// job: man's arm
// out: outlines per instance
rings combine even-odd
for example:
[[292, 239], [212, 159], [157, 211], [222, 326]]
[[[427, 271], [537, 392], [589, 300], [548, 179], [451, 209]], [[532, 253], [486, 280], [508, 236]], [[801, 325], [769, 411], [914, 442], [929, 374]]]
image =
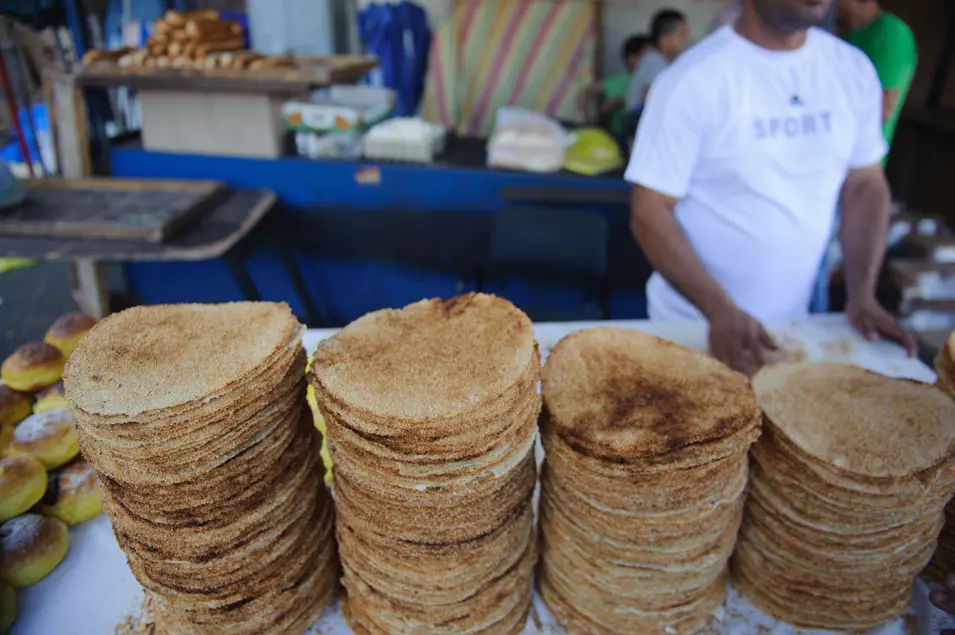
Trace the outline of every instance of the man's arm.
[[601, 114], [607, 115], [624, 106], [624, 100], [621, 98], [616, 98], [612, 99], [605, 99], [601, 104], [600, 111], [601, 109]]
[[849, 300], [874, 297], [885, 250], [885, 241], [891, 210], [891, 200], [889, 188], [880, 165], [850, 171], [841, 194], [842, 215], [839, 234], [845, 260], [845, 274]]
[[889, 188], [880, 165], [851, 170], [843, 187], [841, 197], [842, 215], [839, 234], [844, 256], [844, 265], [847, 290], [847, 316], [852, 323], [866, 338], [873, 340], [883, 336], [901, 342], [913, 356], [917, 350], [915, 340], [876, 300], [876, 289], [885, 251], [885, 240], [891, 212], [891, 197]]
[[713, 354], [732, 367], [745, 372], [755, 371], [764, 361], [763, 350], [776, 348], [772, 338], [758, 321], [739, 309], [721, 286], [704, 267], [674, 216], [677, 199], [638, 185], [633, 188], [630, 226], [635, 239], [655, 269], [702, 313], [710, 323], [709, 343]]
[[726, 292], [705, 268], [675, 218], [674, 211], [678, 200], [638, 185], [633, 188], [630, 225], [633, 236], [652, 265], [683, 295], [708, 318], [731, 301]]
[[656, 78], [641, 116], [633, 151], [625, 176], [634, 186], [631, 209], [631, 228], [637, 242], [657, 271], [709, 320], [709, 343], [712, 354], [725, 363], [741, 371], [755, 371], [762, 362], [764, 350], [775, 348], [772, 339], [757, 320], [740, 309], [705, 268], [677, 221], [674, 212], [678, 200], [687, 195], [708, 128], [712, 124], [706, 111], [698, 108], [701, 96], [706, 94], [707, 84], [701, 85], [697, 77], [687, 77], [674, 68]]
[[901, 89], [887, 89], [883, 91], [883, 99], [882, 122], [885, 123], [889, 121], [893, 116], [901, 98]]

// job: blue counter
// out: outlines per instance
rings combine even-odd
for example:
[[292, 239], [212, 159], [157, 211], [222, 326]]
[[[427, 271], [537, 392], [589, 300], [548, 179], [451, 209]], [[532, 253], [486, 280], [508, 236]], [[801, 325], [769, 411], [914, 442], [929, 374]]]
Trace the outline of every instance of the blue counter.
[[529, 283], [507, 285], [507, 289], [489, 288], [481, 278], [480, 265], [495, 216], [505, 205], [536, 205], [582, 209], [605, 217], [610, 227], [607, 251], [607, 282], [610, 295], [609, 316], [619, 320], [645, 317], [644, 281], [650, 270], [629, 234], [626, 202], [630, 186], [619, 177], [594, 178], [565, 174], [537, 174], [492, 170], [476, 165], [447, 165], [423, 166], [286, 158], [271, 160], [161, 153], [120, 146], [110, 150], [111, 173], [117, 177], [221, 180], [233, 187], [270, 189], [278, 194], [281, 204], [239, 249], [245, 272], [237, 272], [235, 260], [219, 259], [200, 262], [127, 264], [124, 272], [138, 300], [144, 303], [237, 300], [254, 293], [263, 299], [288, 301], [298, 315], [315, 327], [343, 324], [372, 309], [406, 304], [424, 297], [453, 295], [478, 288], [502, 293], [520, 306], [535, 305], [574, 312], [583, 300], [577, 289]]

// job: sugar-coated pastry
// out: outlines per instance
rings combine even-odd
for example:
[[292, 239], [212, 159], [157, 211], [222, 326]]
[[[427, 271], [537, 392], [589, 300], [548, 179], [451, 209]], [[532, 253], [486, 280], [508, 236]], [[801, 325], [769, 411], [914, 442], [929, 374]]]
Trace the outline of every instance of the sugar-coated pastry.
[[82, 312], [76, 312], [63, 315], [54, 322], [46, 333], [44, 341], [57, 347], [67, 359], [79, 342], [81, 338], [95, 326], [96, 321]]
[[30, 414], [33, 400], [31, 395], [17, 391], [5, 385], [0, 385], [0, 458], [5, 455], [7, 445], [13, 433], [14, 426]]
[[6, 385], [15, 390], [26, 392], [34, 392], [53, 384], [61, 379], [66, 360], [65, 356], [54, 346], [45, 342], [34, 341], [24, 344], [17, 349], [5, 360], [0, 368], [0, 377]]
[[0, 583], [0, 635], [4, 635], [9, 632], [17, 617], [17, 602], [16, 593], [11, 585]]
[[79, 457], [69, 464], [50, 472], [47, 482], [46, 493], [36, 508], [38, 512], [58, 518], [69, 526], [73, 526], [95, 517], [102, 512], [102, 505], [99, 482], [94, 471], [85, 460]]
[[41, 462], [48, 471], [70, 462], [79, 452], [75, 420], [69, 409], [57, 409], [29, 416], [15, 427], [12, 437], [7, 447], [7, 455], [13, 457], [27, 455], [32, 456]]
[[0, 427], [7, 426], [12, 426], [20, 422], [30, 414], [33, 403], [33, 399], [29, 394], [17, 391], [6, 385], [0, 385]]
[[37, 583], [53, 571], [66, 555], [68, 548], [68, 532], [66, 524], [56, 518], [31, 513], [22, 515], [7, 521], [0, 526], [0, 550], [3, 554], [3, 559], [0, 563], [0, 581], [18, 589]]
[[308, 386], [307, 391], [307, 402], [309, 406], [313, 417], [313, 421], [316, 428], [321, 434], [322, 442], [320, 450], [320, 456], [325, 467], [325, 475], [324, 479], [326, 483], [330, 483], [333, 479], [333, 464], [328, 446], [326, 427], [325, 421], [318, 407], [313, 386]]
[[60, 380], [36, 394], [36, 401], [33, 405], [33, 413], [37, 414], [57, 409], [69, 409], [69, 403], [65, 395], [64, 382]]
[[0, 522], [6, 521], [27, 511], [42, 499], [47, 489], [47, 474], [42, 464], [36, 459], [30, 456], [20, 456], [20, 457], [0, 459]]

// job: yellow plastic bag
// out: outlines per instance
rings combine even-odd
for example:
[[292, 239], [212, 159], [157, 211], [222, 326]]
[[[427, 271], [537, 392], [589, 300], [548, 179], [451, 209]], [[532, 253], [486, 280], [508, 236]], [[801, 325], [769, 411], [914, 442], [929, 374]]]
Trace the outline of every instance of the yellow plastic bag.
[[[333, 465], [328, 446], [326, 427], [324, 419], [319, 410], [315, 393], [313, 387], [309, 385], [307, 389], [307, 402], [311, 410], [315, 427], [322, 433], [322, 443], [320, 453], [323, 463], [326, 469], [325, 476], [325, 483], [331, 482], [333, 477], [332, 472]], [[306, 374], [310, 368], [312, 360], [310, 358], [307, 365]]]
[[612, 136], [604, 130], [599, 128], [584, 128], [575, 131], [576, 139], [567, 149], [565, 153], [564, 166], [566, 170], [588, 176], [593, 176], [623, 167], [623, 158], [619, 146]]

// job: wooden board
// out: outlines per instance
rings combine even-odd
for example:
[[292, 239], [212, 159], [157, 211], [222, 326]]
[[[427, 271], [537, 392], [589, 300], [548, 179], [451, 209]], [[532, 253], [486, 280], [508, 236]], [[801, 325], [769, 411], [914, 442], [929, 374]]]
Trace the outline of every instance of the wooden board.
[[0, 257], [23, 257], [55, 261], [85, 259], [114, 262], [139, 261], [179, 261], [211, 259], [223, 255], [254, 228], [276, 204], [276, 195], [266, 190], [226, 190], [221, 201], [192, 224], [164, 243], [155, 243], [131, 240], [17, 236], [0, 236]]
[[92, 171], [87, 125], [87, 109], [82, 89], [76, 84], [73, 77], [57, 73], [45, 75], [43, 80], [44, 100], [47, 106], [53, 145], [59, 174], [66, 178], [75, 179], [89, 177]]
[[297, 58], [298, 68], [258, 69], [222, 69], [121, 67], [111, 62], [96, 62], [85, 67], [75, 79], [83, 86], [107, 87], [126, 86], [134, 89], [161, 90], [273, 93], [293, 94], [337, 83], [352, 83], [378, 65], [377, 57], [349, 55], [322, 58]]
[[158, 243], [171, 237], [220, 200], [225, 191], [223, 184], [215, 181], [165, 181], [118, 179], [45, 179], [22, 181], [27, 194], [24, 202], [16, 207], [0, 211], [0, 235], [137, 240]]

